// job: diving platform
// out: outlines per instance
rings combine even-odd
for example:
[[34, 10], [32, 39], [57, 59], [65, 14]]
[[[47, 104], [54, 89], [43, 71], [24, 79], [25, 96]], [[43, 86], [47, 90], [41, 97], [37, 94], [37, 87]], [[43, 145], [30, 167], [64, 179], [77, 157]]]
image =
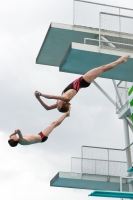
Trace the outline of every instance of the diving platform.
[[[121, 56], [127, 54], [127, 52], [121, 51], [122, 52], [112, 49], [107, 49], [101, 48], [100, 53], [99, 51], [99, 47], [97, 46], [85, 44], [76, 43], [72, 42], [69, 47], [65, 54], [63, 59], [59, 67], [60, 67], [60, 71], [65, 72], [67, 72], [77, 74], [83, 74], [92, 69], [102, 65], [110, 63], [116, 60]], [[133, 82], [133, 75], [132, 77], [133, 69], [133, 53], [131, 53], [131, 58], [129, 58], [127, 62], [121, 64], [115, 68], [111, 70], [101, 74], [99, 77], [117, 80], [125, 81], [129, 82]]]
[[[50, 186], [58, 187], [71, 188], [93, 190], [97, 190], [120, 191], [120, 177], [116, 176], [112, 176], [88, 174], [83, 174], [81, 175], [80, 173], [62, 172], [58, 172], [55, 176], [50, 182]], [[126, 180], [124, 178], [122, 181], [122, 187], [123, 191], [129, 191], [128, 185]]]
[[[99, 37], [99, 29], [97, 28], [78, 27], [73, 25], [68, 25], [56, 23], [51, 23], [42, 45], [40, 50], [36, 59], [36, 63], [38, 64], [54, 66], [59, 67], [60, 72], [66, 72], [70, 73], [83, 74], [92, 69], [101, 65], [107, 64], [116, 60], [121, 56], [126, 54], [130, 54], [131, 56], [126, 63], [120, 65], [116, 68], [107, 72], [103, 73], [100, 77], [131, 82], [133, 82], [133, 53], [123, 49], [122, 52], [116, 48], [109, 48], [111, 47], [105, 48], [103, 47], [99, 49], [99, 45], [98, 41], [94, 41]], [[121, 33], [121, 37], [126, 39], [131, 40], [130, 34]], [[84, 38], [88, 38], [92, 39], [91, 44], [84, 44]], [[110, 32], [112, 33], [108, 33], [112, 38], [117, 36], [119, 34], [115, 34], [115, 32]], [[102, 35], [106, 37], [107, 32], [105, 31]]]
[[125, 198], [128, 199], [126, 198], [132, 199], [133, 197], [133, 192], [122, 192], [108, 191], [95, 191], [88, 195], [88, 196], [103, 197], [118, 198]]
[[84, 43], [84, 38], [89, 38], [87, 37], [94, 39], [98, 36], [98, 29], [86, 28], [82, 28], [76, 27], [72, 25], [61, 24], [59, 23], [53, 23], [53, 21], [50, 25], [46, 35], [43, 42], [40, 50], [36, 59], [36, 63], [38, 64], [54, 66], [59, 67], [62, 60], [62, 59], [66, 53], [71, 43], [71, 42]]

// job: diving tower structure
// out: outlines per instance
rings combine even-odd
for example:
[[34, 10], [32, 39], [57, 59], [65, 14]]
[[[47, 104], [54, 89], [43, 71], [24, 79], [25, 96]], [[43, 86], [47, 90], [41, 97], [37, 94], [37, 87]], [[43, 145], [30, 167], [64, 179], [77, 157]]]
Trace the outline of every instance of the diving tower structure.
[[[128, 98], [128, 91], [133, 82], [133, 9], [125, 8], [114, 6], [79, 0], [74, 0], [73, 15], [73, 25], [69, 25], [57, 23], [51, 23], [36, 59], [36, 64], [48, 65], [58, 67], [60, 72], [64, 72], [78, 74], [83, 74], [94, 68], [111, 62], [126, 54], [130, 54], [130, 58], [126, 62], [115, 68], [100, 75], [99, 77], [112, 80], [116, 93], [117, 101], [113, 100], [111, 96], [95, 81], [93, 83], [107, 98], [116, 108], [116, 113], [118, 114], [118, 118], [123, 120], [125, 143], [125, 150], [120, 150], [116, 149], [115, 151], [125, 152], [126, 160], [120, 160], [118, 155], [114, 163], [119, 163], [124, 162], [125, 172], [132, 167], [132, 157], [130, 140], [129, 135], [129, 127], [133, 132], [133, 126], [131, 117], [130, 104]], [[118, 170], [116, 174], [109, 174], [109, 163], [113, 162], [109, 158], [109, 154], [103, 161], [107, 168], [107, 174], [90, 173], [92, 171], [82, 172], [82, 167], [80, 173], [72, 172], [68, 173], [64, 172], [59, 172], [51, 181], [51, 186], [65, 187], [98, 190], [120, 191], [120, 177], [124, 176], [128, 177], [133, 175], [129, 172], [125, 176], [123, 170], [120, 175]], [[123, 191], [128, 191], [133, 192], [133, 181], [123, 179], [122, 185]], [[82, 166], [84, 157], [81, 157], [80, 161]], [[89, 170], [90, 162], [87, 165]], [[111, 151], [106, 149], [108, 153]], [[94, 169], [96, 169], [94, 162]], [[89, 157], [84, 159], [90, 159]], [[94, 160], [98, 160], [95, 157]]]
[[130, 147], [130, 149], [133, 154], [133, 144], [132, 142], [129, 146], [124, 149], [104, 148], [105, 147], [83, 146], [81, 148], [81, 157], [72, 157], [71, 160], [71, 172], [61, 172], [61, 171], [56, 174], [50, 182], [50, 185], [54, 187], [59, 187], [74, 188], [91, 190], [114, 191], [123, 191], [128, 192], [129, 190], [129, 186], [131, 187], [133, 183], [132, 171], [128, 175], [127, 166], [126, 152]]

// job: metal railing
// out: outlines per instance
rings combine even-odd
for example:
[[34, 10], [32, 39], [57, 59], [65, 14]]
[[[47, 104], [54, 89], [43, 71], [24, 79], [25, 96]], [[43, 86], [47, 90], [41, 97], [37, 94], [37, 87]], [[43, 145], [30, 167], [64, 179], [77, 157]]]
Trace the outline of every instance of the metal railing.
[[[127, 163], [125, 162], [110, 161], [106, 160], [91, 159], [79, 158], [72, 158], [72, 173], [80, 173], [82, 177], [82, 174], [91, 174], [98, 175], [115, 176], [125, 176], [127, 175], [126, 171], [127, 167]], [[80, 160], [80, 165], [79, 163]]]
[[116, 33], [124, 33], [131, 34], [132, 36], [133, 32], [133, 28], [132, 30], [133, 24], [133, 17], [131, 16], [116, 14], [104, 12], [100, 12], [99, 15], [99, 29], [105, 31], [103, 30], [108, 31], [112, 31]]
[[[133, 44], [129, 44], [117, 42], [109, 41], [105, 41], [102, 39], [100, 39], [102, 37], [99, 37], [99, 39], [94, 39], [90, 38], [84, 38], [84, 44], [87, 44], [99, 46], [99, 52], [101, 47], [108, 48], [112, 48], [116, 50], [118, 50], [116, 49], [127, 51], [125, 50], [132, 51], [133, 51]], [[118, 45], [117, 46], [117, 47], [113, 45], [114, 44]], [[105, 46], [104, 44], [109, 44]], [[86, 42], [89, 41], [89, 43]], [[105, 37], [104, 39], [106, 39]]]
[[[133, 51], [133, 21], [133, 17], [129, 16], [119, 15], [110, 13], [100, 12], [99, 15], [99, 32], [98, 39], [86, 38], [84, 38], [84, 42], [86, 45], [88, 40], [89, 41], [88, 44], [90, 44], [95, 43], [93, 44], [99, 46], [99, 52], [101, 47], [108, 48], [112, 48], [116, 50], [118, 49], [125, 50], [123, 51], [128, 50]], [[107, 17], [107, 19], [106, 23], [104, 22], [102, 22], [102, 16], [106, 16], [104, 17], [105, 19], [107, 15], [108, 16], [115, 18], [115, 23], [113, 22], [114, 23], [116, 27], [112, 27], [110, 22], [111, 20], [112, 19]], [[122, 38], [121, 35], [122, 33], [126, 34], [130, 35], [130, 39]], [[115, 37], [108, 36], [110, 35], [110, 32], [115, 32]], [[131, 26], [132, 24], [132, 29], [130, 28]], [[126, 21], [127, 23], [125, 23], [125, 19]], [[132, 22], [132, 23], [128, 23], [130, 22]], [[130, 20], [129, 22], [127, 21]], [[117, 27], [116, 25], [117, 23]], [[128, 44], [127, 42], [128, 40]], [[107, 36], [104, 36], [105, 35]], [[111, 39], [113, 40], [110, 40]], [[113, 41], [114, 40], [116, 41]]]
[[[73, 13], [73, 25], [77, 26], [88, 27], [99, 30], [99, 33], [96, 39], [92, 38], [84, 38], [84, 43], [99, 46], [99, 52], [101, 47], [104, 48], [111, 48], [123, 50], [133, 51], [133, 9], [126, 8], [97, 3], [78, 0], [74, 0]], [[129, 36], [127, 37], [124, 35], [122, 38], [122, 34], [125, 34]]]
[[129, 146], [124, 149], [103, 148], [100, 147], [84, 146], [81, 147], [81, 158], [72, 157], [71, 160], [71, 172], [74, 173], [80, 173], [81, 175], [86, 174], [104, 175], [111, 176], [127, 176], [128, 174], [127, 172], [126, 151], [129, 148], [133, 149], [133, 144], [132, 142]]
[[[104, 41], [99, 39], [85, 38], [84, 37], [84, 42], [86, 45], [87, 41], [86, 43], [87, 40], [94, 41], [98, 42], [100, 47], [101, 45], [101, 43], [112, 44], [116, 44], [126, 46], [133, 47], [133, 45], [132, 44], [128, 44], [116, 42], [110, 41]], [[110, 44], [110, 47], [115, 48], [116, 48], [116, 47], [112, 45], [112, 47]]]
[[99, 13], [102, 12], [108, 12], [113, 14], [122, 15], [128, 15], [133, 16], [133, 9], [116, 6], [109, 5], [105, 4], [97, 3], [89, 1], [78, 0], [74, 0], [73, 3], [73, 25], [86, 27], [99, 28]]

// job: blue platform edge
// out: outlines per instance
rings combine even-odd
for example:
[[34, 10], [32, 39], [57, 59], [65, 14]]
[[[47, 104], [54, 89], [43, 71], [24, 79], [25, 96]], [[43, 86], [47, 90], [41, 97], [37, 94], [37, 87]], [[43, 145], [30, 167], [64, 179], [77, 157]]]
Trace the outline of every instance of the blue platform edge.
[[128, 169], [127, 172], [133, 172], [133, 167], [132, 167]]
[[97, 191], [99, 190], [95, 191], [88, 195], [89, 196], [104, 197], [119, 198], [130, 198], [128, 199], [133, 198], [133, 192], [123, 192], [109, 191]]

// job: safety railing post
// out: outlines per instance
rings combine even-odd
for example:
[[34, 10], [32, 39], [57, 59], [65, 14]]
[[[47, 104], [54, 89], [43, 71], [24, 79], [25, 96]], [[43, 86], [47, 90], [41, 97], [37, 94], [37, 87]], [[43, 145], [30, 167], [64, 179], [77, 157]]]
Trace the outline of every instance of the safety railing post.
[[108, 177], [109, 175], [109, 148], [108, 150]]
[[71, 158], [71, 174], [72, 172], [72, 156]]
[[83, 145], [81, 148], [81, 178], [82, 180], [83, 168]]
[[119, 9], [119, 35], [121, 32], [121, 24], [120, 11], [120, 7]]
[[75, 0], [73, 0], [73, 26], [75, 23]]
[[101, 11], [99, 14], [99, 51], [100, 53], [101, 40]]

